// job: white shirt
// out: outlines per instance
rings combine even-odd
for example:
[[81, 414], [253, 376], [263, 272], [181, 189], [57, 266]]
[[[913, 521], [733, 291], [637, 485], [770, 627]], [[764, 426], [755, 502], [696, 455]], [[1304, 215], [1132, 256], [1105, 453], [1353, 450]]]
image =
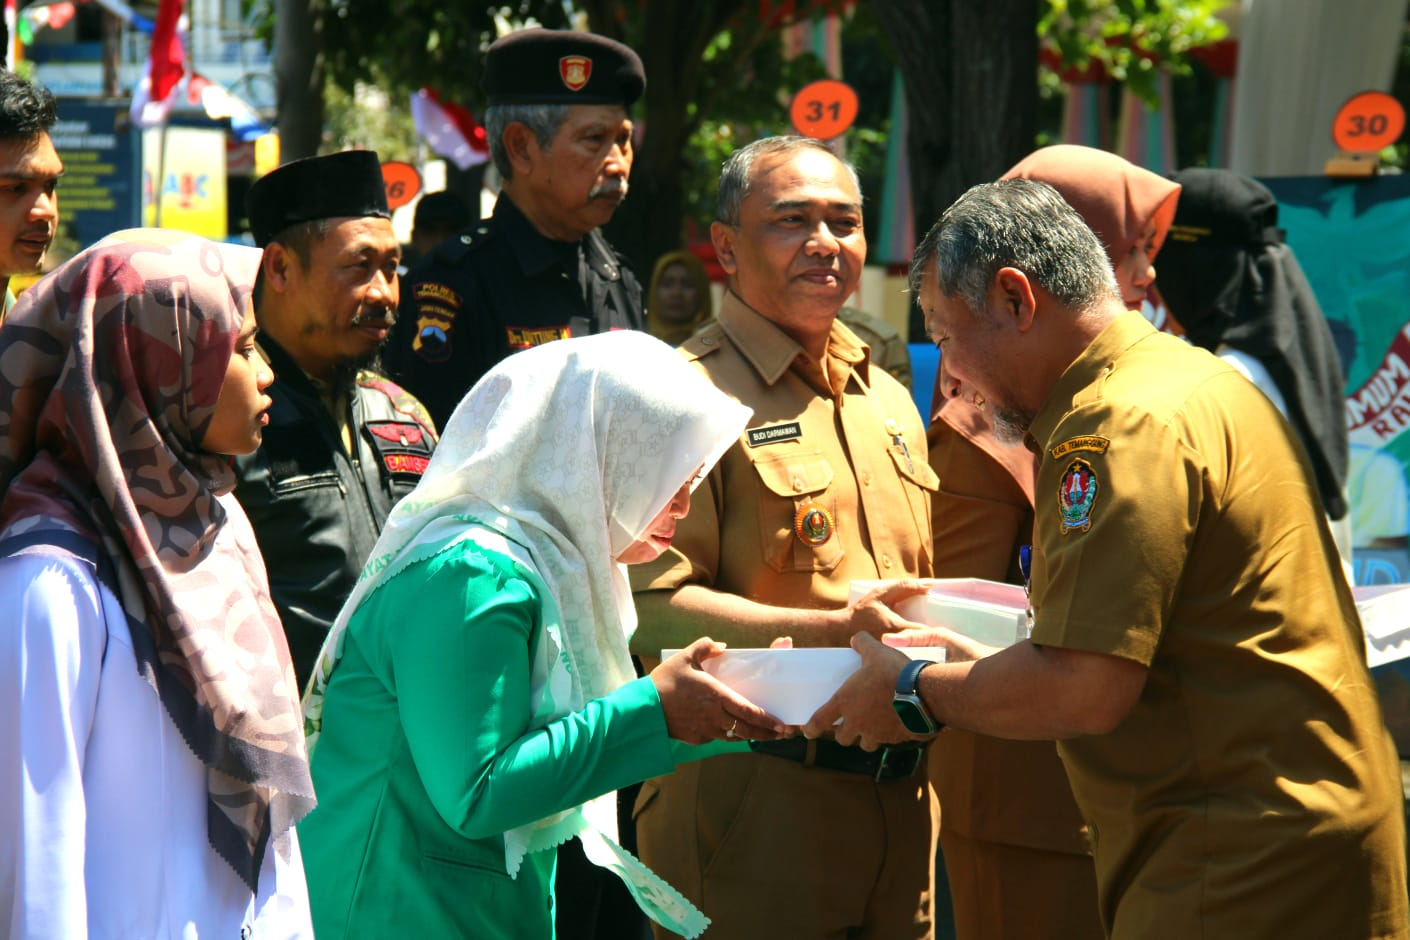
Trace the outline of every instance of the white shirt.
[[295, 832], [287, 832], [286, 853], [266, 849], [255, 896], [207, 840], [206, 770], [186, 746], [153, 689], [139, 675], [121, 602], [97, 579], [88, 564], [67, 554], [43, 552], [0, 558], [0, 795], [0, 933], [12, 938], [279, 938], [312, 936], [307, 893]]

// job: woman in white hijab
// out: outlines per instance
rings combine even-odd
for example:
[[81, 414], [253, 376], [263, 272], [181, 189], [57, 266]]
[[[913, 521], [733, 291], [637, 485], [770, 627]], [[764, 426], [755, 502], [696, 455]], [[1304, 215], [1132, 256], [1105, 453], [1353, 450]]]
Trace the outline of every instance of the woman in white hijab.
[[326, 642], [305, 703], [318, 807], [301, 826], [317, 936], [385, 935], [550, 938], [553, 934], [553, 847], [576, 834], [593, 862], [618, 871], [647, 915], [691, 938], [709, 921], [616, 843], [614, 788], [673, 770], [677, 763], [744, 746], [742, 739], [778, 737], [784, 726], [699, 669], [722, 645], [704, 638], [636, 680], [626, 642], [637, 621], [623, 565], [655, 559], [667, 546], [695, 485], [743, 430], [750, 411], [716, 389], [664, 344], [642, 333], [623, 331], [547, 344], [512, 356], [482, 378], [459, 405], [419, 486], [395, 509], [362, 576]]

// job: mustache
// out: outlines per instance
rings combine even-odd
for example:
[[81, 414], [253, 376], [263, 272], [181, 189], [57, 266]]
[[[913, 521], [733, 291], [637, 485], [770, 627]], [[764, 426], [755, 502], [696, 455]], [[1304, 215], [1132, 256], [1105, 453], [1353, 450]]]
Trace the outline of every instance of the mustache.
[[396, 312], [389, 308], [379, 308], [359, 313], [351, 321], [354, 326], [374, 324], [381, 325], [390, 328], [397, 322]]
[[590, 190], [588, 196], [589, 200], [619, 195], [625, 198], [629, 190], [629, 183], [625, 180], [613, 178], [594, 185]]

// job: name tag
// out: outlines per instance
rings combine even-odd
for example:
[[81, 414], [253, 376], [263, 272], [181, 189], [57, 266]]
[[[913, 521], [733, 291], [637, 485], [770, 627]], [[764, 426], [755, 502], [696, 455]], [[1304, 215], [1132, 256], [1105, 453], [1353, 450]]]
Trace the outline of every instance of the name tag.
[[754, 447], [797, 439], [801, 439], [801, 427], [796, 421], [790, 423], [746, 430], [749, 447]]

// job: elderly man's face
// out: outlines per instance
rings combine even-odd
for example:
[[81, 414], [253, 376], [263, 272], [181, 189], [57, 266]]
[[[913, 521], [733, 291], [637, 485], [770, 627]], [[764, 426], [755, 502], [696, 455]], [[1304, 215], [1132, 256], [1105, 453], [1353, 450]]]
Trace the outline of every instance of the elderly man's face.
[[738, 226], [715, 223], [711, 231], [722, 266], [731, 277], [732, 289], [750, 306], [788, 332], [796, 327], [807, 330], [821, 319], [831, 320], [859, 282], [866, 254], [861, 197], [848, 169], [830, 154], [809, 148], [759, 157], [754, 164], [749, 192], [740, 205]]
[[286, 315], [293, 320], [279, 330], [283, 344], [304, 369], [318, 375], [335, 366], [371, 361], [388, 337], [399, 301], [397, 273], [401, 250], [389, 219], [369, 217], [331, 220], [326, 237], [311, 239], [307, 265], [289, 250], [286, 279], [283, 285]]
[[54, 235], [58, 220], [57, 182], [64, 169], [47, 132], [32, 138], [0, 140], [0, 278], [38, 272]]
[[1005, 366], [1004, 344], [1014, 339], [1004, 329], [1001, 314], [993, 310], [973, 312], [959, 296], [944, 296], [938, 285], [938, 278], [932, 266], [923, 277], [919, 298], [927, 333], [941, 352], [939, 393], [945, 398], [962, 398], [970, 401], [987, 414], [998, 438], [1007, 444], [1022, 441], [1034, 416], [1020, 404], [1011, 381], [1012, 370]]
[[569, 108], [567, 116], [549, 147], [540, 151], [536, 142], [531, 144], [533, 167], [528, 180], [541, 196], [537, 202], [550, 217], [536, 222], [554, 237], [567, 241], [576, 241], [595, 228], [607, 223], [626, 195], [633, 157], [632, 142], [632, 123], [621, 105], [576, 105]]

